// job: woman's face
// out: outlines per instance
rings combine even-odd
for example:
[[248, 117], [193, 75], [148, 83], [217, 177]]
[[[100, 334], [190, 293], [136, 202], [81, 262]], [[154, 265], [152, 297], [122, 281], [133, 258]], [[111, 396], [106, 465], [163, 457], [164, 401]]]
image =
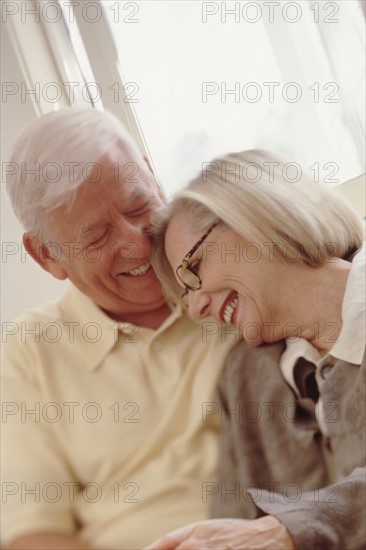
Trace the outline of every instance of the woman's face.
[[[215, 227], [189, 260], [189, 265], [200, 277], [203, 286], [198, 290], [188, 292], [189, 313], [196, 318], [211, 316], [222, 322], [238, 327], [246, 340], [253, 345], [258, 345], [264, 342], [272, 342], [282, 338], [282, 328], [279, 321], [283, 308], [281, 301], [284, 292], [283, 283], [284, 263], [268, 255], [269, 248], [262, 244], [250, 243], [222, 223]], [[205, 232], [198, 233], [191, 230], [189, 218], [180, 212], [173, 219], [168, 227], [165, 243], [167, 256], [175, 274], [187, 254], [202, 237]], [[176, 275], [178, 281], [184, 293], [184, 286]]]

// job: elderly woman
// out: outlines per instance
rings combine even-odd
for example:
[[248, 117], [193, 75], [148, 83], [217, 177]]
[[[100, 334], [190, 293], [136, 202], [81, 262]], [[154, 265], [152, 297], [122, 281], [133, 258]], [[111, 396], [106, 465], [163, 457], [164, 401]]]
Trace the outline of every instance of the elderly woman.
[[191, 315], [200, 320], [208, 316], [217, 319], [216, 330], [236, 330], [244, 338], [232, 352], [219, 386], [220, 406], [209, 409], [218, 412], [222, 424], [221, 467], [220, 483], [207, 483], [202, 490], [202, 497], [211, 500], [214, 519], [187, 526], [158, 541], [149, 548], [169, 549], [232, 548], [363, 549], [365, 542], [365, 404], [365, 270], [362, 229], [356, 215], [334, 192], [310, 181], [290, 164], [286, 164], [260, 151], [248, 151], [230, 155], [204, 165], [202, 173], [168, 205], [163, 208], [153, 230], [154, 242], [153, 265], [172, 300], [185, 302]]

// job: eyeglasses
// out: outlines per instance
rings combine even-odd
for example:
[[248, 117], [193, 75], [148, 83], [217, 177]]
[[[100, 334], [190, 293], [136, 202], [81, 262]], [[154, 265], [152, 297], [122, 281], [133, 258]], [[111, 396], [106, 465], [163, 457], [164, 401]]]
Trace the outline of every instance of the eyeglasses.
[[181, 265], [176, 269], [176, 273], [180, 281], [182, 282], [186, 289], [182, 296], [183, 301], [187, 305], [188, 290], [193, 290], [191, 291], [199, 290], [202, 286], [202, 282], [199, 276], [189, 264], [189, 260], [212, 231], [218, 224], [220, 222], [215, 222], [185, 256], [182, 261]]

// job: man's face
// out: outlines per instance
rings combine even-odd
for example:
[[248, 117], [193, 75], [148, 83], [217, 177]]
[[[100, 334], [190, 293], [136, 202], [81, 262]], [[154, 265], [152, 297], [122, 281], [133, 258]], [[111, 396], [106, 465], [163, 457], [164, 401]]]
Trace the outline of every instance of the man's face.
[[61, 278], [68, 278], [84, 293], [115, 319], [130, 319], [137, 314], [161, 308], [164, 303], [161, 287], [150, 265], [150, 243], [148, 237], [144, 231], [154, 210], [164, 202], [156, 182], [142, 156], [134, 162], [130, 152], [126, 152], [121, 147], [117, 147], [98, 162], [99, 172], [91, 173], [79, 188], [71, 208], [61, 207], [51, 213], [50, 220], [56, 240], [62, 251], [62, 258], [58, 259], [52, 273]]

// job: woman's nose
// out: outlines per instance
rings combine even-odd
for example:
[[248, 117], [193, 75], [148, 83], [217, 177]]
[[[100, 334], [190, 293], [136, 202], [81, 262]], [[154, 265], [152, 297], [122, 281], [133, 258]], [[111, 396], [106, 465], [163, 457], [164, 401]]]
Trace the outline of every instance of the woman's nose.
[[209, 294], [201, 290], [189, 291], [188, 294], [188, 306], [190, 315], [194, 318], [200, 319], [206, 317], [210, 315], [211, 300]]

